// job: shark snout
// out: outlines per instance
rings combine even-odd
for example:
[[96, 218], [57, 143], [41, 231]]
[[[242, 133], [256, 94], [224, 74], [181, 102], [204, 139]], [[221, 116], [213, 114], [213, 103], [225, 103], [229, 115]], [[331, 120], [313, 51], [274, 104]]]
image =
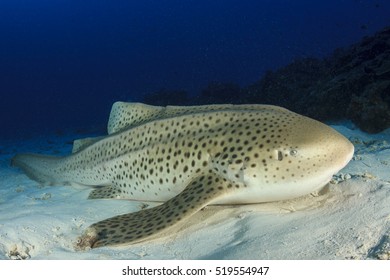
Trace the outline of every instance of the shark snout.
[[323, 134], [320, 139], [322, 139], [318, 144], [318, 152], [322, 155], [325, 160], [323, 162], [326, 167], [334, 174], [342, 169], [349, 163], [353, 156], [354, 152], [354, 147], [352, 143], [343, 135], [332, 128], [328, 126], [322, 130]]
[[345, 156], [344, 161], [342, 165], [342, 168], [346, 166], [350, 161], [353, 157], [354, 153], [354, 146], [350, 141], [346, 139], [347, 141], [346, 146], [344, 150], [345, 150]]
[[354, 152], [354, 146], [346, 137], [331, 127], [320, 122], [307, 118], [306, 118], [295, 124], [294, 132], [291, 135], [291, 141], [297, 149], [299, 159], [297, 164], [304, 168], [299, 169], [308, 174], [304, 176], [313, 176], [328, 177], [333, 175], [346, 166], [353, 156]]

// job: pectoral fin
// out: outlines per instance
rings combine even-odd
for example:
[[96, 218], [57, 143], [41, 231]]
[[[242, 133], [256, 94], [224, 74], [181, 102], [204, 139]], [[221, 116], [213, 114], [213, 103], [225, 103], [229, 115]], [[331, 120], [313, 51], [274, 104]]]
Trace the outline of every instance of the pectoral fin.
[[230, 193], [233, 189], [242, 186], [231, 182], [210, 171], [194, 179], [181, 193], [159, 206], [152, 208], [132, 213], [116, 216], [96, 223], [87, 228], [83, 236], [79, 238], [76, 248], [81, 249], [136, 243], [151, 238], [157, 237], [159, 233], [168, 229], [174, 225], [185, 220], [211, 202], [215, 199]]

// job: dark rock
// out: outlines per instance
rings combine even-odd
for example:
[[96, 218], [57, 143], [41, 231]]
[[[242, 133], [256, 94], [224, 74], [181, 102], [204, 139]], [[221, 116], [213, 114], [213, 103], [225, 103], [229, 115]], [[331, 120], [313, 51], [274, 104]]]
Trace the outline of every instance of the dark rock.
[[269, 103], [286, 107], [297, 112], [323, 121], [338, 120], [348, 118], [354, 121], [357, 126], [366, 132], [375, 133], [390, 127], [390, 28], [387, 28], [373, 36], [365, 38], [359, 43], [344, 50], [336, 50], [331, 57], [321, 60], [307, 58], [296, 61], [274, 72], [269, 72], [257, 83], [247, 88], [247, 92], [252, 103]]
[[361, 129], [370, 133], [377, 133], [385, 128], [390, 127], [390, 104], [389, 100], [390, 96], [390, 81], [383, 81], [367, 88], [365, 92], [361, 96], [353, 95], [347, 111], [347, 116], [353, 121], [358, 124]]
[[270, 71], [266, 73], [264, 77], [257, 83], [250, 86], [246, 89], [249, 101], [252, 103], [261, 103], [277, 105], [302, 113], [307, 111], [299, 105], [300, 100], [306, 96], [310, 95], [311, 89], [317, 86], [320, 80], [327, 76], [328, 76], [329, 66], [325, 61], [313, 58], [304, 58], [306, 59], [297, 60], [287, 66], [280, 69], [274, 72]]

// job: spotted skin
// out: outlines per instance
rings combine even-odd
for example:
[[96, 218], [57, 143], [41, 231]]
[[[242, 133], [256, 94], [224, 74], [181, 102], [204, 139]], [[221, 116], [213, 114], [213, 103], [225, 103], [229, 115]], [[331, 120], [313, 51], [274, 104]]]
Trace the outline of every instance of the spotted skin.
[[[113, 218], [92, 225], [80, 240], [80, 248], [133, 243], [152, 237], [176, 223], [174, 219], [167, 219], [163, 214], [173, 212], [182, 220], [208, 204], [254, 203], [293, 198], [318, 190], [330, 181], [332, 176], [347, 164], [353, 153], [353, 145], [344, 137], [331, 128], [321, 123], [279, 107], [266, 105], [217, 105], [194, 107], [158, 107], [157, 111], [152, 106], [138, 104], [129, 114], [122, 108], [112, 112], [111, 124], [122, 122], [105, 138], [90, 142], [74, 154], [61, 158], [29, 154], [15, 155], [12, 164], [21, 168], [28, 176], [42, 183], [55, 184], [81, 184], [95, 187], [89, 198], [111, 198], [166, 202], [160, 208], [150, 209]], [[184, 195], [193, 192], [195, 185], [201, 185], [202, 192], [196, 195], [190, 205], [181, 204]], [[206, 182], [205, 174], [226, 183]], [[161, 218], [163, 225], [151, 222]], [[177, 212], [179, 207], [184, 207], [186, 212]], [[149, 109], [142, 113], [145, 106]]]

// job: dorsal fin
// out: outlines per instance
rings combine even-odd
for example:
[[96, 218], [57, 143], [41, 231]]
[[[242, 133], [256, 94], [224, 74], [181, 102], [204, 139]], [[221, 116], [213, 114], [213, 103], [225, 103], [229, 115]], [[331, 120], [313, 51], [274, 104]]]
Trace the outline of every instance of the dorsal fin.
[[135, 126], [140, 124], [154, 119], [159, 116], [161, 111], [165, 109], [164, 107], [148, 105], [147, 104], [139, 103], [115, 102], [112, 107], [108, 123], [108, 134], [116, 133], [130, 127]]
[[[157, 118], [161, 115], [161, 111], [165, 110], [165, 107], [155, 106], [145, 104], [141, 103], [119, 102], [115, 102], [112, 107], [107, 127], [107, 131], [109, 135], [118, 132], [122, 131], [126, 129], [149, 121]], [[73, 145], [72, 153], [75, 153], [87, 147], [106, 137], [104, 136], [92, 138], [93, 137], [74, 140]]]
[[91, 137], [79, 139], [74, 140], [73, 143], [72, 153], [75, 153], [91, 145], [104, 138], [106, 137], [104, 136], [100, 136], [98, 137]]

